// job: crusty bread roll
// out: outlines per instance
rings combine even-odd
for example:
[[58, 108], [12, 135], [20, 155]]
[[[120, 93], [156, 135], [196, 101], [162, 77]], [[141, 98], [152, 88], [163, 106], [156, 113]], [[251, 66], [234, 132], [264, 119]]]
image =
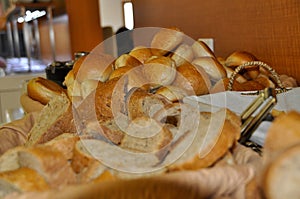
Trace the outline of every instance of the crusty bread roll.
[[45, 191], [50, 189], [50, 187], [43, 177], [36, 171], [29, 168], [20, 168], [18, 169], [4, 172], [0, 173], [0, 198], [3, 198], [8, 195], [14, 193], [35, 192], [40, 192]]
[[176, 78], [175, 79], [172, 85], [173, 85], [182, 89], [190, 95], [201, 95], [206, 94], [208, 93], [211, 86], [211, 83], [209, 77], [203, 68], [194, 66], [190, 63], [186, 63], [176, 68], [177, 72]]
[[151, 51], [153, 55], [160, 56], [166, 55], [167, 53], [172, 51], [173, 50], [182, 42], [184, 35], [178, 28], [172, 28], [163, 28], [158, 31], [154, 36], [151, 42]]
[[169, 101], [173, 102], [177, 102], [181, 100], [185, 97], [188, 96], [187, 92], [183, 89], [179, 87], [171, 85], [167, 85], [169, 86], [165, 86], [158, 88], [155, 94], [158, 94], [163, 96], [169, 100]]
[[234, 68], [247, 62], [256, 61], [257, 61], [257, 59], [252, 53], [245, 51], [235, 51], [228, 56], [225, 61], [225, 64], [227, 67]]
[[[258, 60], [254, 55], [249, 52], [245, 51], [235, 51], [226, 58], [225, 65], [226, 66], [233, 69], [240, 65], [241, 65], [247, 62], [256, 61]], [[260, 74], [259, 67], [255, 65], [253, 66], [249, 66], [245, 67], [245, 73], [244, 75], [250, 79], [254, 79]]]
[[202, 67], [206, 72], [209, 76], [211, 80], [216, 81], [217, 81], [227, 76], [226, 71], [223, 66], [219, 63], [217, 59], [213, 57], [200, 57], [193, 60], [192, 64], [198, 67]]
[[[224, 91], [228, 90], [229, 78], [225, 78], [221, 79], [218, 81], [211, 87], [210, 92], [210, 93], [214, 94], [213, 93], [225, 92]], [[234, 81], [233, 86], [233, 90], [234, 90], [238, 89], [236, 87], [238, 84], [238, 82]]]
[[131, 54], [123, 54], [119, 56], [114, 62], [113, 69], [115, 70], [122, 67], [127, 66], [135, 67], [137, 66], [141, 66], [142, 64], [142, 62], [141, 62], [136, 58], [135, 57], [130, 55]]
[[[232, 86], [232, 90], [235, 91], [255, 91], [262, 90], [266, 87], [258, 82], [259, 81], [250, 80], [243, 83], [240, 83], [236, 80], [235, 79]], [[229, 78], [224, 78], [215, 83], [215, 84], [210, 91], [212, 93], [214, 93], [226, 91], [228, 90], [229, 80]]]
[[44, 78], [42, 77], [35, 77], [30, 80], [27, 85], [27, 95], [34, 100], [39, 101], [41, 104], [46, 105], [50, 100], [56, 96], [58, 96], [65, 92], [63, 88], [59, 85], [52, 81]]
[[298, 85], [296, 79], [287, 75], [283, 74], [278, 76], [280, 77], [279, 78], [282, 83], [282, 86], [286, 88], [288, 88], [297, 87]]
[[140, 61], [142, 63], [143, 63], [148, 59], [153, 56], [153, 55], [150, 48], [149, 48], [142, 46], [137, 46], [133, 48], [129, 53], [129, 55], [133, 56], [134, 57]]
[[123, 76], [125, 73], [133, 69], [135, 67], [133, 66], [124, 66], [116, 69], [110, 74], [109, 79], [109, 80], [114, 78]]
[[194, 56], [193, 52], [192, 47], [186, 44], [181, 44], [174, 52], [174, 53], [171, 57], [175, 62], [177, 67], [185, 63], [186, 62], [191, 62], [193, 60]]
[[198, 40], [193, 43], [192, 48], [195, 58], [202, 57], [215, 57], [215, 54], [214, 53], [209, 47], [206, 43], [200, 40]]
[[[237, 74], [235, 78], [236, 81], [240, 83], [243, 83], [247, 81], [247, 79], [243, 76], [241, 74]], [[224, 66], [225, 69], [227, 74], [227, 78], [231, 78], [231, 76], [234, 71], [233, 69], [226, 66]]]
[[77, 81], [81, 83], [83, 81], [88, 79], [97, 80], [103, 82], [105, 82], [108, 78], [113, 69], [113, 64], [114, 60], [115, 60], [113, 56], [106, 54], [94, 52], [92, 52], [87, 55], [79, 58], [79, 59], [74, 62], [73, 69], [74, 77]]
[[275, 85], [268, 76], [261, 74], [256, 78], [253, 80], [259, 83], [265, 87], [266, 88], [270, 88], [268, 87], [273, 88], [277, 87]]
[[145, 77], [146, 77], [149, 82], [147, 83], [155, 83], [159, 85], [170, 85], [174, 80], [176, 76], [176, 66], [175, 62], [171, 58], [162, 56], [158, 56], [160, 57], [153, 57], [146, 61], [143, 68]]

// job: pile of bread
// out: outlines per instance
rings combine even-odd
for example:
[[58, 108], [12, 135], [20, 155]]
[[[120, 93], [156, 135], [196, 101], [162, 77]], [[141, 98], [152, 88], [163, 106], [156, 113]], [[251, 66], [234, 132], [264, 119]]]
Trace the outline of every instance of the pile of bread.
[[[280, 177], [273, 174], [285, 163], [292, 169], [297, 170], [290, 163], [296, 155], [291, 151], [294, 156], [284, 153], [283, 147], [275, 154], [271, 148], [266, 152], [270, 158], [265, 165], [260, 155], [239, 144], [241, 122], [239, 116], [227, 109], [221, 109], [215, 112], [202, 112], [197, 105], [184, 103], [182, 98], [192, 95], [202, 95], [227, 89], [226, 82], [232, 71], [238, 64], [257, 59], [248, 52], [236, 52], [223, 61], [214, 54], [204, 42], [196, 41], [191, 45], [184, 44], [184, 33], [174, 28], [162, 29], [155, 34], [149, 47], [137, 47], [117, 58], [95, 51], [77, 60], [65, 79], [66, 90], [47, 79], [40, 77], [31, 79], [27, 86], [27, 93], [20, 98], [27, 115], [24, 120], [34, 115], [34, 121], [27, 132], [23, 132], [11, 140], [21, 137], [16, 143], [10, 143], [6, 149], [0, 147], [3, 154], [0, 158], [0, 197], [13, 198], [75, 198], [92, 198], [100, 194], [115, 198], [129, 198], [136, 194], [141, 198], [170, 197], [180, 196], [199, 198], [243, 197], [254, 198], [260, 197], [260, 187], [268, 198], [277, 198], [270, 194], [279, 187]], [[234, 84], [234, 89], [242, 88], [259, 90], [265, 87], [276, 86], [269, 74], [255, 65], [244, 70]], [[263, 186], [259, 186], [262, 181], [259, 176], [265, 176]], [[273, 141], [266, 141], [266, 146], [272, 146]], [[204, 176], [196, 181], [192, 176]], [[283, 152], [286, 158], [281, 162]], [[297, 135], [292, 133], [292, 139]], [[176, 188], [168, 191], [169, 187]]]

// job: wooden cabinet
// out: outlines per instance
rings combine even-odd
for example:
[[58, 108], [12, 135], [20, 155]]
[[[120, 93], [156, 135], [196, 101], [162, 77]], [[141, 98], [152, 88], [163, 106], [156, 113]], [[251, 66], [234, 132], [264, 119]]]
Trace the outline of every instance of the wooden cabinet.
[[91, 0], [87, 1], [77, 0], [66, 0], [66, 8], [69, 19], [69, 28], [71, 44], [71, 48], [72, 54], [79, 51], [90, 51], [103, 41], [103, 37], [102, 29], [100, 23], [99, 4], [99, 0]]

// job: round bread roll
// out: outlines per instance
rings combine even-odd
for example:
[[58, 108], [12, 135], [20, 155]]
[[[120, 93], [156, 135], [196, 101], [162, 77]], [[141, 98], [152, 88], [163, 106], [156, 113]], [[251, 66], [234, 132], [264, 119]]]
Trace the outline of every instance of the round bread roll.
[[129, 54], [130, 55], [134, 57], [140, 61], [142, 63], [143, 63], [148, 59], [153, 56], [153, 55], [150, 49], [146, 47], [142, 46], [138, 46], [134, 48], [133, 48]]
[[[242, 83], [237, 82], [239, 81], [234, 80], [234, 82], [232, 86], [232, 90], [235, 91], [256, 91], [261, 90], [265, 88], [265, 86], [256, 81], [252, 80], [247, 81]], [[214, 93], [221, 92], [228, 90], [229, 80], [229, 78], [224, 78], [220, 80], [211, 88], [210, 93]]]
[[193, 65], [189, 63], [185, 63], [177, 68], [177, 74], [175, 80], [172, 85], [173, 85], [180, 88], [184, 90], [190, 95], [201, 95], [206, 94], [208, 93], [211, 86], [211, 83], [207, 74], [201, 67], [198, 67], [198, 68]]
[[[223, 92], [227, 90], [229, 82], [229, 78], [225, 78], [221, 79], [214, 84], [210, 91], [210, 93], [214, 94], [213, 93]], [[239, 83], [235, 80], [233, 84], [233, 90], [236, 90], [236, 87]]]
[[223, 66], [219, 63], [217, 59], [213, 57], [200, 57], [193, 60], [192, 64], [196, 65], [195, 66], [203, 68], [209, 76], [211, 80], [216, 81], [217, 81], [227, 76], [226, 71]]
[[44, 107], [45, 106], [38, 101], [34, 100], [31, 98], [25, 93], [20, 96], [20, 103], [25, 113], [36, 112], [37, 112], [41, 111]]
[[33, 78], [28, 82], [27, 87], [27, 95], [34, 100], [39, 101], [41, 104], [46, 105], [53, 97], [63, 94], [61, 93], [65, 93], [65, 91], [61, 86], [54, 82], [50, 80], [46, 79], [42, 77], [35, 77], [37, 78]]
[[174, 49], [182, 42], [184, 35], [178, 28], [162, 28], [160, 31], [155, 34], [151, 42], [151, 51], [153, 55], [160, 56], [166, 55], [166, 54]]
[[193, 52], [192, 47], [186, 44], [181, 44], [175, 51], [173, 55], [171, 57], [175, 62], [177, 67], [185, 63], [186, 62], [191, 62], [193, 60], [194, 56]]
[[[243, 76], [239, 74], [237, 74], [235, 78], [236, 81], [240, 83], [243, 83], [247, 81], [247, 79]], [[230, 78], [232, 74], [234, 71], [233, 69], [226, 66], [224, 66], [225, 69], [227, 74], [227, 78]]]
[[279, 75], [279, 79], [281, 80], [283, 87], [288, 88], [296, 87], [298, 86], [297, 81], [292, 77], [287, 76], [289, 75], [281, 74], [283, 75]]
[[88, 79], [97, 80], [103, 82], [107, 80], [113, 69], [112, 66], [113, 61], [115, 60], [113, 56], [106, 54], [92, 52], [87, 55], [82, 57], [81, 57], [74, 63], [73, 68], [74, 78], [80, 83]]
[[247, 62], [256, 61], [257, 61], [257, 58], [252, 54], [246, 51], [235, 51], [226, 58], [225, 63], [226, 66], [232, 68], [234, 68]]
[[[225, 65], [226, 66], [234, 69], [234, 68], [247, 62], [256, 61], [258, 60], [254, 55], [246, 51], [236, 51], [234, 52], [226, 58]], [[245, 67], [245, 77], [247, 77], [247, 79], [254, 79], [260, 74], [259, 67], [254, 65], [255, 66], [249, 66]]]
[[159, 88], [155, 93], [163, 96], [168, 99], [168, 100], [172, 102], [176, 102], [181, 100], [188, 95], [184, 90], [178, 87], [170, 85], [166, 86], [164, 86]]
[[145, 77], [146, 77], [150, 84], [151, 83], [155, 83], [161, 85], [170, 85], [174, 80], [176, 76], [176, 65], [174, 61], [169, 57], [159, 56], [161, 57], [153, 57], [146, 61], [143, 68]]
[[134, 68], [134, 66], [130, 66], [129, 65], [125, 66], [118, 68], [113, 71], [112, 72], [109, 77], [109, 81], [110, 80], [114, 78], [123, 76], [123, 75]]
[[255, 79], [253, 80], [259, 83], [265, 87], [265, 88], [269, 87], [271, 88], [275, 88], [275, 84], [265, 75], [261, 74]]
[[200, 40], [193, 42], [192, 48], [195, 58], [202, 57], [215, 57], [215, 54], [214, 53], [209, 47], [206, 43]]
[[115, 70], [122, 67], [127, 66], [135, 67], [137, 66], [141, 66], [142, 64], [143, 63], [139, 61], [139, 60], [132, 56], [128, 54], [123, 54], [117, 58], [114, 63], [114, 70]]

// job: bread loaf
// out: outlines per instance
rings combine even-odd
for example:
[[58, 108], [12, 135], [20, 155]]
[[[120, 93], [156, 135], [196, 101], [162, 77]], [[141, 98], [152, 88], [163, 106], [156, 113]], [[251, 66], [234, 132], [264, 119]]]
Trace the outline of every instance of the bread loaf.
[[71, 102], [65, 94], [61, 94], [63, 95], [57, 96], [50, 101], [42, 110], [29, 133], [27, 140], [25, 144], [27, 146], [31, 146], [36, 144], [43, 143], [49, 141], [59, 135], [65, 133], [71, 133], [76, 134], [76, 128], [74, 122]]

